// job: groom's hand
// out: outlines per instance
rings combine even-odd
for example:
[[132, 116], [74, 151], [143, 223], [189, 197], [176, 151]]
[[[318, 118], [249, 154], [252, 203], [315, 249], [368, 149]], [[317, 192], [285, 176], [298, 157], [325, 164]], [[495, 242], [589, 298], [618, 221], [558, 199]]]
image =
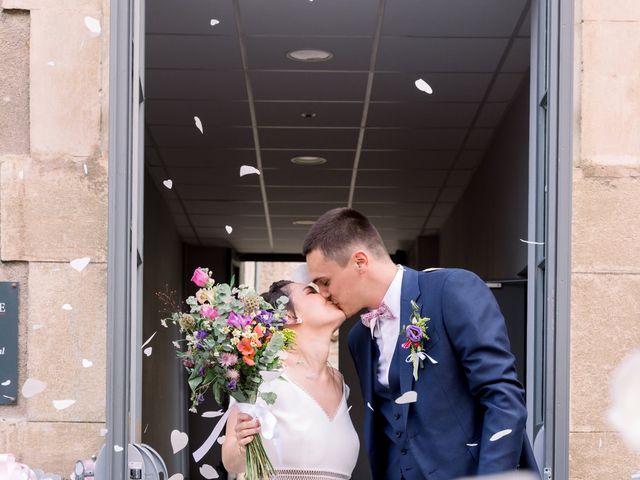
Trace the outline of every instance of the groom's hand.
[[239, 413], [237, 419], [235, 430], [237, 441], [240, 448], [243, 453], [247, 445], [253, 440], [254, 436], [258, 434], [260, 430], [260, 423], [258, 419], [253, 419], [250, 415], [243, 413]]

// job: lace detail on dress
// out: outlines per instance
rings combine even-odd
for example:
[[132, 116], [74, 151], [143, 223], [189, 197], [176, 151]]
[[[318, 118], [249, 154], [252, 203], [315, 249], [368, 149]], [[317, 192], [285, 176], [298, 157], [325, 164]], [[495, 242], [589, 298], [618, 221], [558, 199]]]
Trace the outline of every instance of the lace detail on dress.
[[275, 480], [349, 480], [351, 476], [334, 472], [318, 470], [296, 469], [276, 469], [276, 476], [272, 478]]

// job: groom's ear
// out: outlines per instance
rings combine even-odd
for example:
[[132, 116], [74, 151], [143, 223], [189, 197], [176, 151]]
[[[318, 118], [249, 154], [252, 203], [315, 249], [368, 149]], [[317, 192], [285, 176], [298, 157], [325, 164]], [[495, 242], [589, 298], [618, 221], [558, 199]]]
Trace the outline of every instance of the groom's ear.
[[369, 258], [366, 252], [362, 251], [363, 250], [359, 250], [354, 253], [352, 257], [355, 267], [358, 271], [358, 273], [364, 273], [367, 271], [369, 264]]

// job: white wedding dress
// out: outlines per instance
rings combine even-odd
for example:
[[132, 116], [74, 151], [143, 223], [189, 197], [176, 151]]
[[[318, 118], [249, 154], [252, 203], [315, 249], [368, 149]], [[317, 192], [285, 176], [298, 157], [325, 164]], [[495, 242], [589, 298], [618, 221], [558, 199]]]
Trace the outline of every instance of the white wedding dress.
[[278, 480], [341, 480], [350, 479], [359, 454], [359, 440], [351, 420], [347, 403], [349, 389], [343, 381], [343, 396], [334, 416], [330, 417], [314, 398], [284, 374], [280, 378], [261, 385], [260, 391], [277, 393], [277, 400], [269, 408], [277, 420], [276, 437], [270, 441], [263, 438], [263, 444], [276, 471]]

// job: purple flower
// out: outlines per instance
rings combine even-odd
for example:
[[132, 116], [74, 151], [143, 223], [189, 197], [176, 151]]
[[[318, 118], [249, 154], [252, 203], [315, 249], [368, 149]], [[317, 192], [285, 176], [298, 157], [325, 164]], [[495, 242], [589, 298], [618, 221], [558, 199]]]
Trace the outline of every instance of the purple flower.
[[201, 376], [205, 376], [205, 371], [204, 367], [201, 367], [198, 371], [198, 375]]
[[419, 342], [422, 339], [423, 335], [422, 329], [419, 326], [415, 325], [409, 325], [406, 329], [407, 338], [412, 342], [415, 343]]
[[197, 398], [197, 402], [198, 404], [202, 404], [204, 402], [205, 398], [203, 394], [198, 394]]
[[251, 319], [247, 317], [244, 317], [232, 311], [227, 319], [227, 325], [234, 327], [242, 329], [251, 322]]
[[196, 340], [200, 340], [208, 336], [208, 334], [206, 331], [202, 330], [198, 330], [195, 336]]
[[235, 390], [237, 387], [237, 382], [236, 380], [232, 380], [228, 382], [227, 386], [229, 390]]
[[273, 313], [269, 311], [265, 310], [260, 310], [256, 316], [255, 319], [259, 322], [264, 324], [268, 326], [270, 326], [274, 319], [273, 317]]

